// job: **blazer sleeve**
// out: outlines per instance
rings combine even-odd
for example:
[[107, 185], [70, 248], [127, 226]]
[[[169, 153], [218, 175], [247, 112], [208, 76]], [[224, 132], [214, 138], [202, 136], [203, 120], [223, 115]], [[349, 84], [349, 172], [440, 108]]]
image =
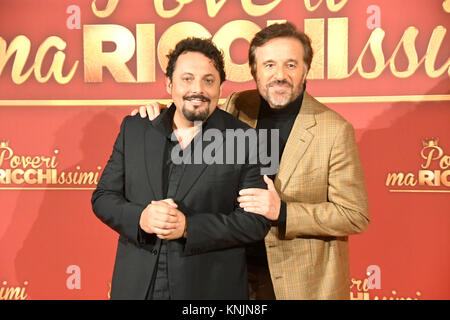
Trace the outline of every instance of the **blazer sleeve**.
[[127, 117], [121, 124], [120, 132], [114, 144], [113, 151], [100, 179], [97, 187], [92, 196], [91, 201], [93, 210], [96, 216], [103, 222], [128, 240], [137, 244], [141, 242], [140, 236], [142, 232], [139, 223], [141, 214], [145, 207], [141, 205], [128, 201], [125, 196], [125, 178], [124, 139], [126, 132]]
[[352, 125], [346, 121], [338, 130], [332, 147], [329, 161], [327, 202], [319, 203], [287, 202], [286, 232], [285, 239], [291, 239], [300, 236], [344, 236], [363, 232], [369, 225], [368, 203], [362, 167]]
[[[234, 205], [234, 210], [230, 213], [198, 213], [187, 216], [187, 235], [184, 252], [187, 255], [241, 246], [258, 241], [263, 240], [271, 227], [270, 221], [264, 217], [260, 215], [244, 211], [239, 205], [236, 193], [236, 199]], [[243, 166], [240, 178], [239, 190], [246, 188], [267, 188], [261, 175], [259, 165], [248, 164]]]

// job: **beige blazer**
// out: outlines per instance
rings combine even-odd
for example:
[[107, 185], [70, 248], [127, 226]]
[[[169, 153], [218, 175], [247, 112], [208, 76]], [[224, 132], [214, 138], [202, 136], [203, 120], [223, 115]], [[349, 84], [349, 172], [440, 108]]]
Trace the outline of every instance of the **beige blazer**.
[[[272, 227], [265, 239], [269, 267], [275, 293], [277, 299], [350, 299], [349, 252], [348, 235], [362, 232], [368, 227], [369, 221], [368, 204], [362, 168], [352, 125], [337, 113], [322, 104], [305, 92], [301, 108], [293, 126], [284, 150], [274, 184], [282, 200], [287, 203], [287, 217], [285, 234], [281, 234], [277, 227]], [[256, 90], [233, 93], [221, 107], [252, 127], [256, 127], [260, 104], [260, 96]]]

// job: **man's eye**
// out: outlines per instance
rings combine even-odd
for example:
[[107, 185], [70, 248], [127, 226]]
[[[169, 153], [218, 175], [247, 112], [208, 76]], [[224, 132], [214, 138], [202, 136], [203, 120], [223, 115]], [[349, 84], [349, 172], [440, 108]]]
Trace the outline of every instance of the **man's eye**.
[[266, 68], [271, 68], [275, 65], [272, 63], [268, 63], [267, 65], [266, 63]]
[[208, 84], [213, 84], [214, 82], [214, 80], [212, 79], [205, 79], [205, 82]]
[[291, 63], [286, 66], [290, 69], [293, 69], [297, 66], [295, 64]]
[[183, 77], [182, 80], [186, 82], [188, 82], [192, 80], [192, 78], [190, 77]]

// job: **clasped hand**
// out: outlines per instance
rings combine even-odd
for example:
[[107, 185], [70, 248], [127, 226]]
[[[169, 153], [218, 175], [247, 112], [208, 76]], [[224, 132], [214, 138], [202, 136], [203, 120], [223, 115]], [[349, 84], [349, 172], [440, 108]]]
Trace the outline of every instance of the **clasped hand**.
[[150, 234], [156, 234], [157, 237], [161, 239], [172, 240], [183, 237], [186, 224], [186, 218], [184, 214], [176, 208], [179, 206], [171, 199], [163, 199], [165, 200], [153, 201], [143, 210], [140, 219], [140, 225], [141, 229]]

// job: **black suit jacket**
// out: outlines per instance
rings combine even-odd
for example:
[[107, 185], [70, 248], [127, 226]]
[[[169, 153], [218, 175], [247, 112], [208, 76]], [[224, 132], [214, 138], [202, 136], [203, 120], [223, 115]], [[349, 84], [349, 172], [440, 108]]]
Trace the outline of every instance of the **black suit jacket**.
[[[270, 222], [261, 216], [243, 211], [236, 200], [240, 189], [253, 187], [266, 188], [258, 164], [249, 164], [249, 148], [245, 148], [246, 158], [245, 164], [187, 164], [174, 200], [178, 205], [178, 209], [186, 215], [187, 225], [187, 238], [168, 241], [168, 273], [170, 284], [170, 294], [172, 299], [248, 299], [247, 272], [245, 260], [245, 244], [264, 239], [270, 227]], [[112, 283], [111, 299], [145, 299], [157, 261], [161, 240], [154, 235], [145, 233], [139, 226], [140, 215], [146, 206], [153, 200], [161, 200], [163, 196], [162, 172], [167, 129], [171, 127], [174, 107], [173, 105], [152, 122], [138, 117], [126, 117], [123, 122], [112, 153], [92, 198], [93, 209], [98, 218], [120, 234], [118, 244]], [[225, 129], [249, 129], [247, 125], [225, 112], [217, 108], [206, 122], [206, 127], [221, 130], [225, 147], [226, 139]], [[203, 149], [208, 144], [203, 142]]]

